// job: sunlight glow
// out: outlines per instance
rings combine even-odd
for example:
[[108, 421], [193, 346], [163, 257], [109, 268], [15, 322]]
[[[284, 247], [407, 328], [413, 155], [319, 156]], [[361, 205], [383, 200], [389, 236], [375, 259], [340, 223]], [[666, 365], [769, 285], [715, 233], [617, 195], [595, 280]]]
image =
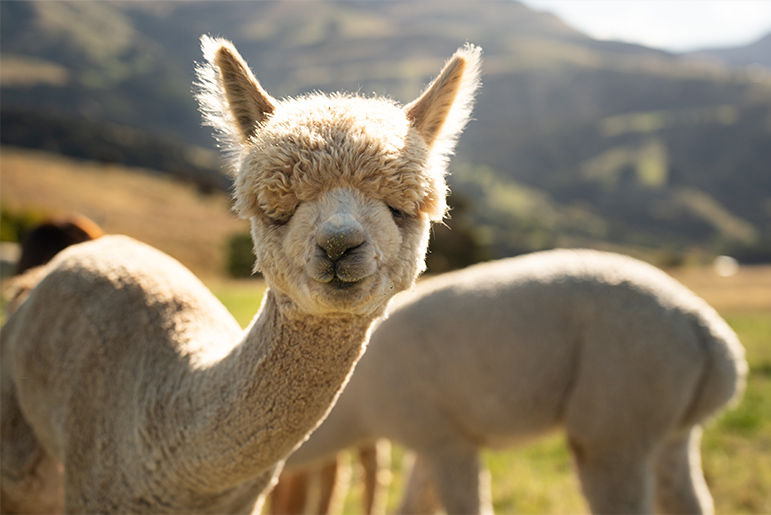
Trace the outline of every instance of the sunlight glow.
[[596, 39], [616, 40], [639, 44], [674, 52], [679, 52], [707, 48], [739, 46], [751, 43], [771, 32], [771, 1], [764, 0], [532, 0], [519, 0], [535, 10], [551, 12], [573, 27]]

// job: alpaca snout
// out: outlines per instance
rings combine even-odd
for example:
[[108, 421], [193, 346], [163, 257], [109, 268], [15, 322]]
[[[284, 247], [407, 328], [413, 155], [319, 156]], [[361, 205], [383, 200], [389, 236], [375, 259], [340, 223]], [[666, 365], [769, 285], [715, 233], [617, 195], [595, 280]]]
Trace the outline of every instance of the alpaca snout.
[[345, 215], [335, 214], [321, 225], [317, 234], [316, 242], [330, 260], [335, 261], [339, 260], [352, 250], [357, 248], [364, 244], [366, 240], [366, 233], [361, 224], [349, 215]]
[[317, 281], [340, 287], [348, 287], [375, 273], [376, 265], [374, 248], [363, 226], [351, 216], [337, 214], [332, 216], [320, 226], [316, 239], [317, 249], [309, 264], [310, 274]]
[[310, 275], [317, 281], [335, 286], [350, 286], [372, 275], [377, 270], [377, 262], [371, 244], [365, 242], [354, 247], [347, 249], [335, 259], [331, 259], [324, 249], [319, 246], [315, 254], [310, 261], [308, 265]]

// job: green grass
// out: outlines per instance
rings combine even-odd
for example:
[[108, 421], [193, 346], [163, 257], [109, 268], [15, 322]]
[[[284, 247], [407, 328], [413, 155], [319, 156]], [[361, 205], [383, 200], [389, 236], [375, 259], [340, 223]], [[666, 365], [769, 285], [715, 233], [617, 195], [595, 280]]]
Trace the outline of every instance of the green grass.
[[[723, 315], [739, 336], [745, 347], [751, 370], [745, 395], [739, 405], [708, 424], [702, 442], [702, 459], [706, 478], [714, 498], [717, 513], [771, 513], [771, 429], [771, 319], [766, 311], [754, 309], [724, 310]], [[483, 457], [491, 472], [494, 506], [496, 513], [583, 513], [587, 511], [567, 448], [561, 435], [555, 434], [516, 448], [499, 451], [484, 450]], [[250, 321], [259, 306], [264, 282], [253, 281], [232, 281], [209, 284], [243, 326]], [[393, 453], [392, 470], [393, 481], [388, 495], [388, 512], [394, 512], [398, 507], [404, 480], [402, 465], [404, 450], [395, 445]], [[354, 466], [352, 473], [351, 489], [345, 501], [344, 513], [361, 513], [362, 484], [360, 471]]]
[[206, 284], [233, 315], [242, 327], [246, 327], [254, 317], [259, 309], [266, 286], [264, 281], [260, 279], [242, 279], [240, 280], [209, 280]]
[[581, 513], [586, 511], [586, 505], [581, 495], [577, 479], [573, 472], [571, 459], [561, 435], [556, 434], [514, 449], [495, 451], [486, 450], [483, 454], [492, 476], [493, 504], [496, 513]]
[[712, 491], [718, 513], [771, 513], [771, 411], [771, 317], [766, 313], [748, 313], [732, 312], [724, 316], [738, 334], [746, 350], [750, 371], [745, 394], [740, 404], [720, 417], [706, 429], [702, 444], [702, 456], [706, 479]]

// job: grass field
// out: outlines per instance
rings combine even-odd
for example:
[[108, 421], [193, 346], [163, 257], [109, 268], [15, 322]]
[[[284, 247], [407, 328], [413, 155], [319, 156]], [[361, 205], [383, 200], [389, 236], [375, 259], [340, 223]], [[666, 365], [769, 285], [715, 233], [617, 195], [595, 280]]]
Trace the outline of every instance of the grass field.
[[[737, 275], [730, 277], [718, 277], [708, 268], [689, 268], [668, 271], [674, 276], [712, 304], [737, 332], [746, 349], [751, 369], [745, 398], [737, 408], [721, 416], [707, 427], [702, 442], [702, 456], [705, 475], [715, 500], [717, 513], [771, 513], [771, 366], [771, 266], [741, 267]], [[571, 460], [561, 435], [556, 434], [522, 447], [498, 452], [484, 451], [484, 457], [492, 473], [494, 506], [497, 513], [588, 513], [574, 474]], [[263, 281], [213, 281], [208, 284], [242, 324], [248, 323], [256, 312], [264, 287]], [[403, 480], [402, 467], [403, 449], [395, 448], [393, 462], [393, 483], [389, 493], [389, 510], [394, 511], [398, 504]], [[361, 513], [361, 491], [360, 471], [354, 465], [351, 491], [346, 499], [344, 513]]]

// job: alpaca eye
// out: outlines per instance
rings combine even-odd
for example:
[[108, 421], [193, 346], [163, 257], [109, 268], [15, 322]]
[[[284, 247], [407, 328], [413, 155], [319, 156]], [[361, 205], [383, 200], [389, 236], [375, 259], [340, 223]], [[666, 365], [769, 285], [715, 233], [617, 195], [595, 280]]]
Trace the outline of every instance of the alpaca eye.
[[407, 216], [406, 215], [403, 211], [393, 207], [389, 205], [388, 208], [392, 215], [394, 219], [398, 221], [403, 219]]
[[269, 214], [266, 213], [266, 217], [270, 222], [272, 224], [276, 226], [282, 226], [289, 222], [292, 217], [294, 213], [281, 213], [276, 212]]

